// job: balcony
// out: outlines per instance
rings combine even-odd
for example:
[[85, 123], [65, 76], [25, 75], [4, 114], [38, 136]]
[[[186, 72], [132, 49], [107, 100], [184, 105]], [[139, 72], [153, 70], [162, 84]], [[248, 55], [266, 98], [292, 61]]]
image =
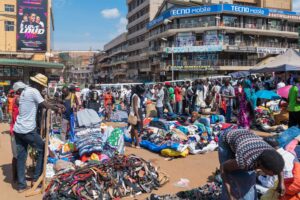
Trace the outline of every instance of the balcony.
[[251, 33], [257, 35], [267, 35], [274, 36], [278, 35], [283, 37], [288, 36], [292, 38], [298, 38], [298, 28], [293, 26], [275, 26], [268, 24], [261, 25], [257, 24], [246, 24], [245, 23], [243, 27], [242, 24], [238, 23], [227, 24], [223, 24], [223, 22], [218, 26], [215, 21], [208, 21], [206, 22], [185, 23], [183, 24], [170, 24], [163, 28], [158, 29], [154, 30], [151, 30], [149, 35], [150, 37], [146, 40], [150, 40], [154, 39], [173, 35], [179, 32], [189, 32], [193, 31], [199, 33], [201, 33], [210, 30], [224, 30], [229, 33], [243, 32], [247, 33]]
[[[218, 59], [214, 60], [198, 60], [180, 61], [175, 61], [174, 64], [177, 67], [183, 66], [182, 67], [188, 66], [189, 70], [192, 71], [199, 70], [199, 66], [230, 66], [234, 67], [235, 66], [253, 66], [257, 64], [257, 60], [239, 60], [221, 59]], [[171, 60], [167, 60], [166, 63], [166, 65], [171, 66], [172, 61]]]

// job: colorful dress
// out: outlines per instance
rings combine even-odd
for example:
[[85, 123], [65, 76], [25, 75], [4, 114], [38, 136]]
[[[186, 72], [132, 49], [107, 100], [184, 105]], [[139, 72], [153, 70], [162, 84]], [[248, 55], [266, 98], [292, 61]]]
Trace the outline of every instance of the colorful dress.
[[249, 129], [250, 127], [250, 119], [249, 114], [250, 116], [250, 111], [249, 104], [246, 99], [246, 95], [245, 95], [244, 91], [239, 92], [238, 90], [238, 99], [239, 105], [238, 122], [238, 126], [242, 127], [246, 129]]

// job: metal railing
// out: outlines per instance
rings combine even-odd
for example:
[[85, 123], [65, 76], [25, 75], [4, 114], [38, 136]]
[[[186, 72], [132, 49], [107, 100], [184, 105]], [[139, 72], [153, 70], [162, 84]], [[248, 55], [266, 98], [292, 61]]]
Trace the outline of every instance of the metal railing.
[[[217, 59], [215, 60], [198, 60], [180, 61], [176, 61], [175, 59], [174, 65], [177, 66], [253, 66], [257, 64], [257, 61], [255, 60], [239, 60], [221, 59]], [[166, 63], [167, 65], [171, 65], [172, 61], [171, 60], [167, 60]]]

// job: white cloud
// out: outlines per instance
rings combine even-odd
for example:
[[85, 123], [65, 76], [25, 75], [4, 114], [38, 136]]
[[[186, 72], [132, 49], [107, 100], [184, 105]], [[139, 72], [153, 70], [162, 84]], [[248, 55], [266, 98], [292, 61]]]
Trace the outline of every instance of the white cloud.
[[128, 23], [128, 21], [125, 17], [121, 17], [117, 25], [116, 26], [118, 34], [120, 34], [127, 31], [127, 28], [126, 27]]
[[294, 0], [293, 3], [293, 11], [300, 12], [300, 1], [298, 0]]
[[105, 9], [101, 11], [101, 15], [105, 18], [111, 19], [116, 18], [118, 18], [120, 16], [120, 12], [117, 8], [113, 8], [111, 9]]

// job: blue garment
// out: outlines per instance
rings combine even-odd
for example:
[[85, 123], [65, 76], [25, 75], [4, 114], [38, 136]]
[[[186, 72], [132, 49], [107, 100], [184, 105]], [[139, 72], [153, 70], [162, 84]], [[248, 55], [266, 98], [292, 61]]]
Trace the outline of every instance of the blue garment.
[[[254, 171], [250, 171], [238, 170], [237, 171], [227, 174], [232, 191], [231, 193], [236, 199], [243, 200], [257, 200], [257, 194], [255, 186], [256, 182], [256, 174]], [[219, 148], [218, 152], [219, 156], [219, 160], [220, 164], [221, 164], [227, 161], [234, 158], [235, 154], [230, 148], [229, 145], [223, 140], [226, 133], [222, 135], [221, 135], [219, 139]], [[223, 185], [222, 190], [221, 200], [228, 200], [228, 194], [224, 186]]]
[[38, 133], [35, 130], [27, 134], [21, 134], [15, 133], [14, 132], [16, 141], [17, 149], [17, 159], [18, 189], [24, 189], [27, 187], [25, 175], [25, 170], [27, 155], [27, 149], [28, 145], [29, 145], [35, 149], [36, 149], [38, 153], [36, 166], [33, 178], [36, 180], [39, 178], [42, 173], [43, 168], [44, 148], [44, 143], [42, 139]]
[[182, 113], [182, 101], [176, 103], [177, 110], [176, 110], [178, 115], [181, 115]]
[[173, 110], [171, 105], [170, 102], [166, 102], [165, 105], [165, 106], [168, 111], [168, 113], [173, 113]]
[[163, 118], [163, 107], [156, 107], [157, 111], [157, 117], [159, 118]]
[[225, 116], [226, 121], [227, 123], [231, 123], [232, 108], [232, 106], [227, 106], [226, 110], [226, 114], [225, 111], [222, 109], [220, 109], [220, 111], [221, 115]]

